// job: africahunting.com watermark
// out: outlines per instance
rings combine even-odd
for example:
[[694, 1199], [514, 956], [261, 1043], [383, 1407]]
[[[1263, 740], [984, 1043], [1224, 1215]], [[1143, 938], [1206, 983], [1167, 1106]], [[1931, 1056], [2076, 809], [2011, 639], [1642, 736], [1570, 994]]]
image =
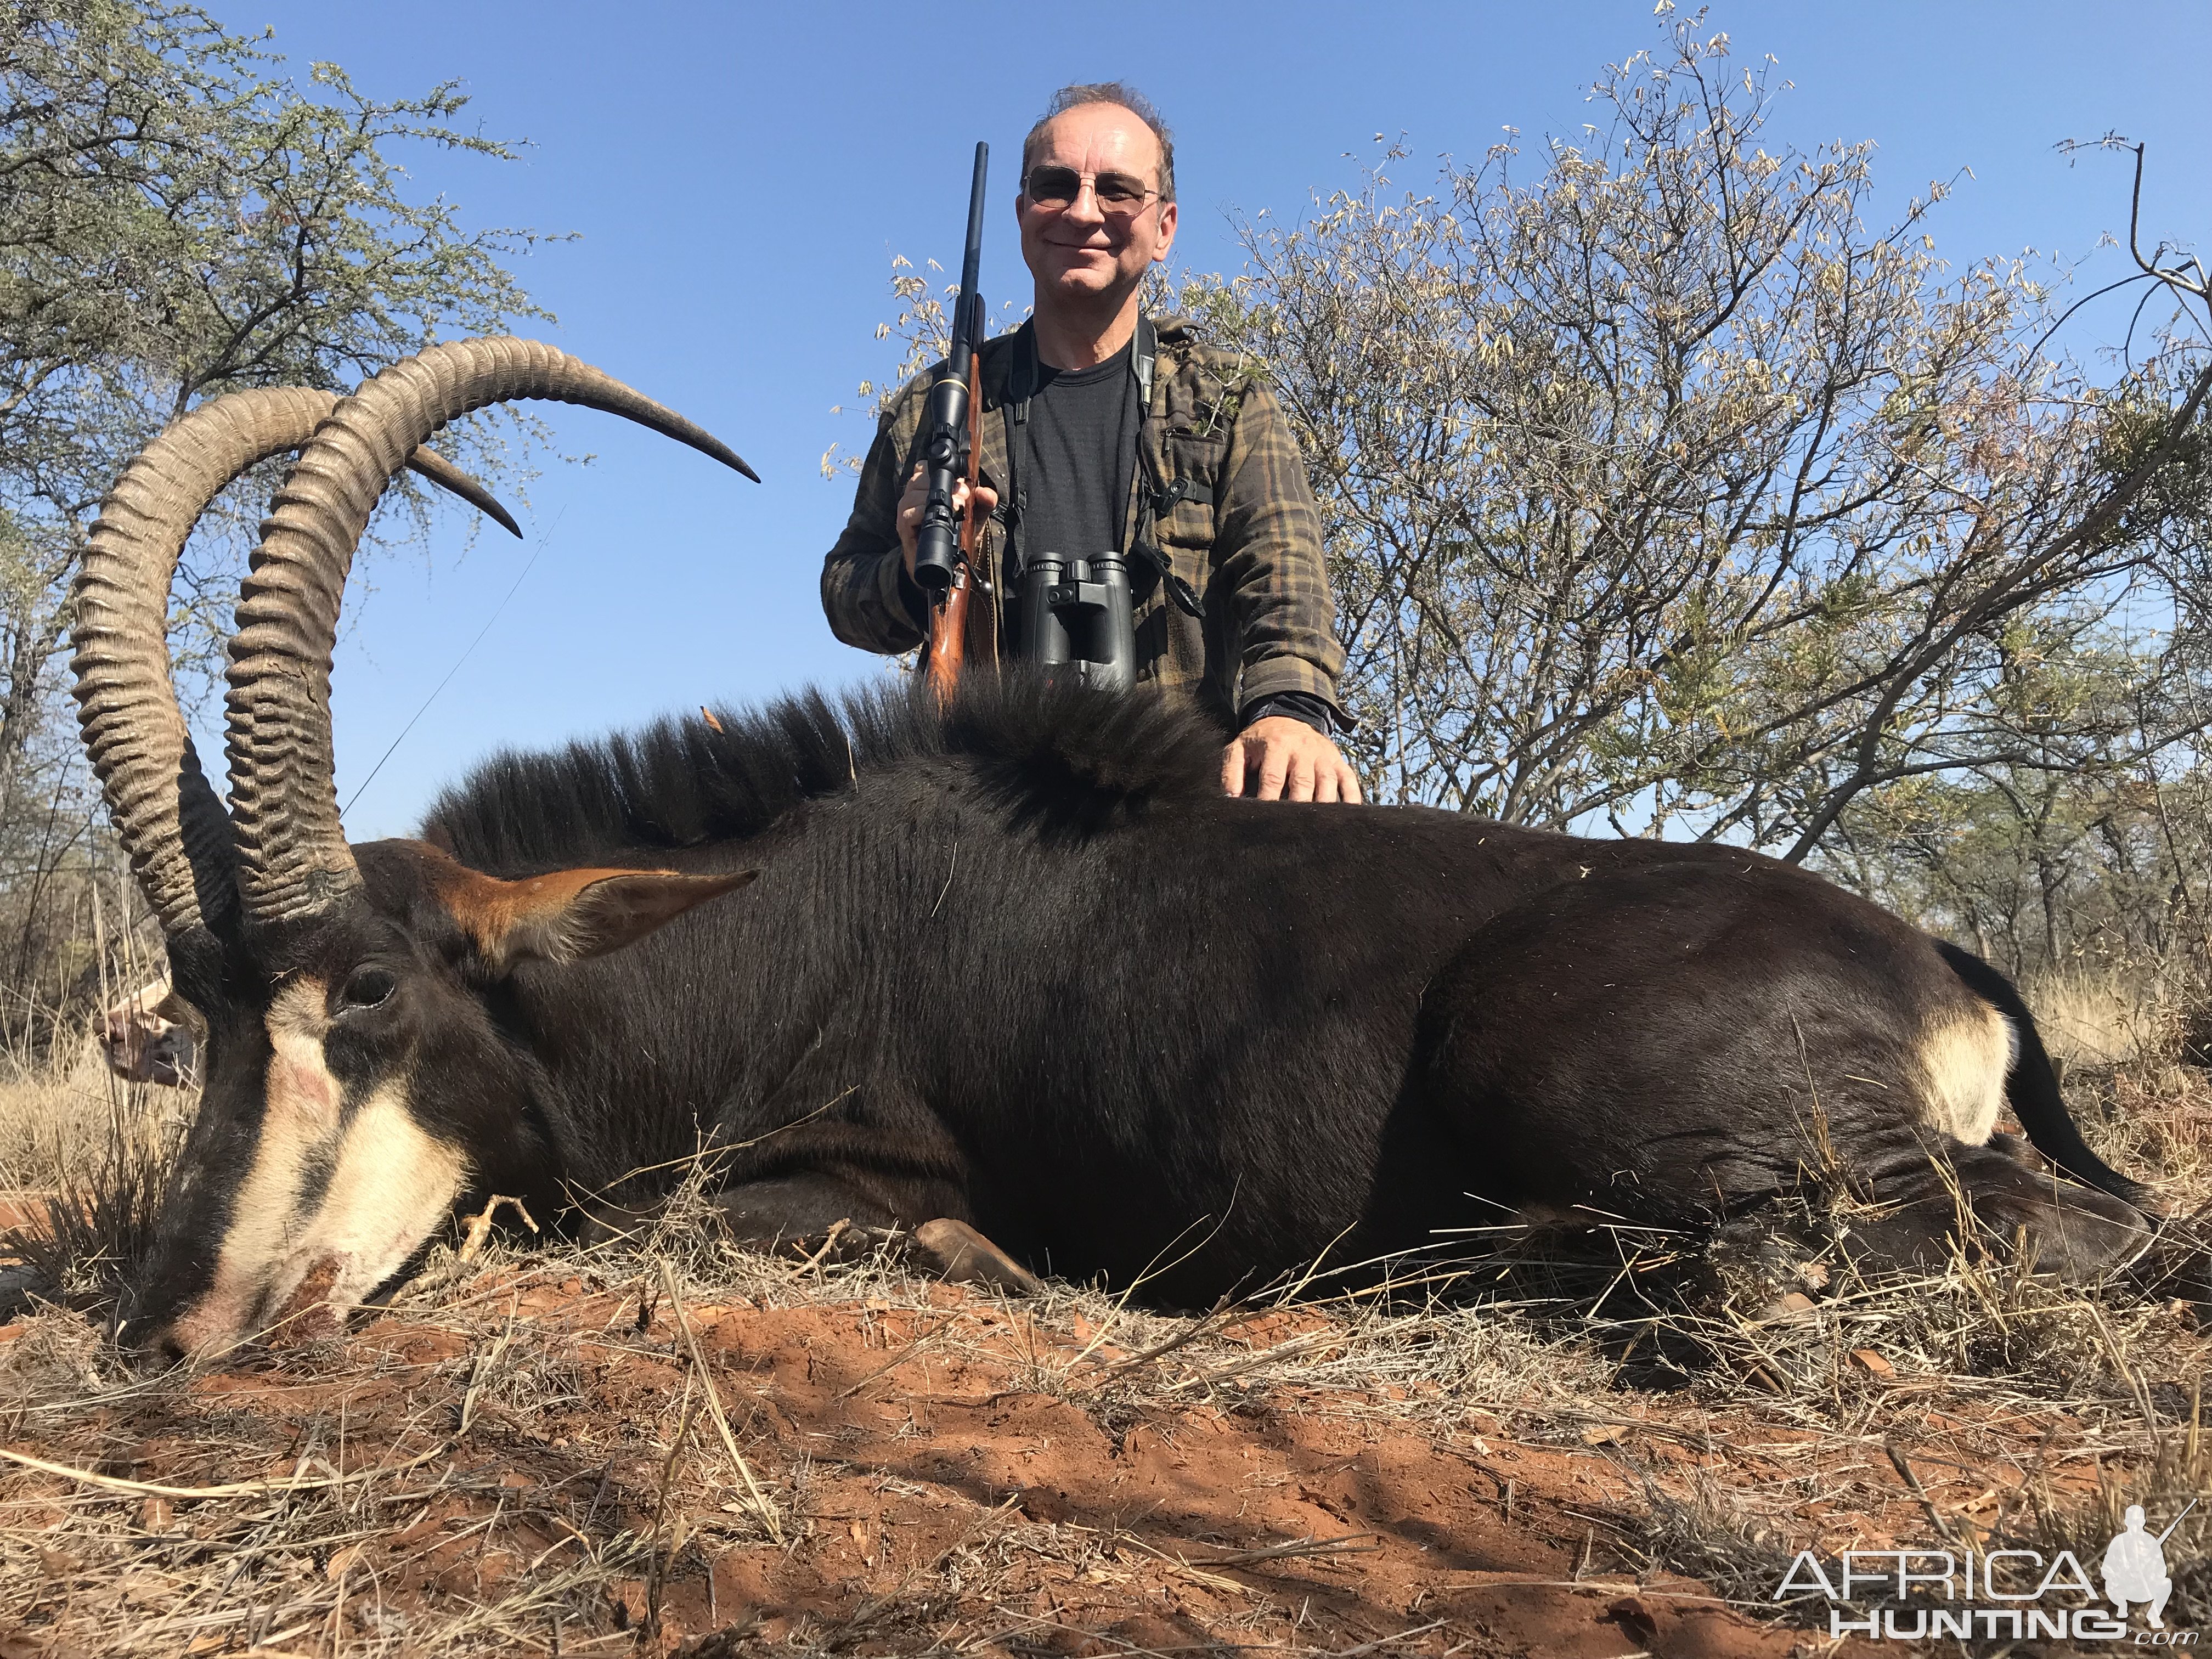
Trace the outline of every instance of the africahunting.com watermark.
[[1826, 1565], [1810, 1551], [1798, 1553], [1773, 1599], [1820, 1595], [1829, 1603], [1829, 1634], [1881, 1639], [1984, 1638], [2125, 1641], [2139, 1646], [2194, 1648], [2199, 1632], [2167, 1629], [2163, 1616], [2173, 1588], [2163, 1547], [2195, 1499], [2160, 1532], [2150, 1533], [2141, 1505], [2126, 1509], [2124, 1528], [2106, 1547], [2095, 1581], [2070, 1549], [2048, 1556], [2034, 1550], [1922, 1548], [1849, 1551]]

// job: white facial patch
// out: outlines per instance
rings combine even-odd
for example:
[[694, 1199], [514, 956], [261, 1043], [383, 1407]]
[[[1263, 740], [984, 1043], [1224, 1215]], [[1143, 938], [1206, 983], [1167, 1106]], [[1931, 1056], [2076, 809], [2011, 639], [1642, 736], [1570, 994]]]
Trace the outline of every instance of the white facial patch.
[[1967, 1146], [1986, 1145], [2004, 1102], [2006, 1077], [2017, 1054], [2018, 1036], [2010, 1022], [1995, 1008], [1980, 1004], [1978, 1014], [1952, 1018], [1936, 1027], [1918, 1046], [1925, 1098], [1932, 1126]]
[[[173, 1334], [189, 1352], [204, 1353], [232, 1346], [282, 1313], [313, 1277], [312, 1300], [343, 1310], [356, 1305], [400, 1267], [447, 1214], [467, 1180], [467, 1164], [459, 1150], [424, 1132], [408, 1110], [404, 1082], [387, 1083], [344, 1115], [343, 1087], [325, 1064], [323, 1044], [330, 1026], [324, 982], [303, 978], [288, 983], [273, 1000], [266, 1024], [271, 1044], [264, 1117], [252, 1167], [238, 1191], [211, 1288], [177, 1321]], [[311, 1169], [331, 1172], [318, 1191], [307, 1191]]]

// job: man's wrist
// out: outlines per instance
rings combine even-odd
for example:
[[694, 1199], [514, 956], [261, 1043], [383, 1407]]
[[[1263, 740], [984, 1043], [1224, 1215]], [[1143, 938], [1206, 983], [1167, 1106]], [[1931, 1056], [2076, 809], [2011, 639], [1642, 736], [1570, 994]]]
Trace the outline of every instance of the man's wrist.
[[1311, 727], [1326, 738], [1334, 738], [1334, 719], [1328, 702], [1314, 694], [1295, 690], [1286, 690], [1264, 696], [1246, 705], [1240, 714], [1239, 731], [1247, 729], [1261, 719], [1279, 717], [1295, 720]]

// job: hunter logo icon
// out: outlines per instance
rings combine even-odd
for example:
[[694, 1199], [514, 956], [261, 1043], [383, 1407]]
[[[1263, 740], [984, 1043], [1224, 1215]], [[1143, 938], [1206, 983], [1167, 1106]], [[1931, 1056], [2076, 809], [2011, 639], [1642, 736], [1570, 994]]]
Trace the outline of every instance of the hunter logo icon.
[[2113, 1538], [2104, 1556], [2101, 1571], [2106, 1596], [2113, 1604], [2117, 1618], [2126, 1620], [2130, 1602], [2147, 1603], [2147, 1620], [2152, 1629], [2164, 1629], [2163, 1612], [2173, 1588], [2163, 1556], [2163, 1544], [2199, 1500], [2193, 1499], [2163, 1532], [2154, 1536], [2145, 1532], [2145, 1512], [2140, 1505], [2130, 1505], [2124, 1513], [2125, 1530]]
[[[1775, 1601], [1813, 1590], [1829, 1603], [1829, 1634], [1897, 1641], [1957, 1638], [2131, 1642], [2135, 1646], [2195, 1648], [2200, 1632], [2167, 1629], [2163, 1616], [2174, 1589], [2163, 1547], [2200, 1500], [2191, 1499], [2160, 1534], [2148, 1532], [2144, 1507], [2132, 1504], [2124, 1510], [2124, 1528], [2111, 1540], [2101, 1558], [2102, 1596], [2085, 1563], [2067, 1549], [2051, 1556], [2030, 1548], [1900, 1547], [1846, 1551], [1829, 1567], [1810, 1551], [1801, 1551], [1775, 1592]], [[2148, 1628], [2130, 1630], [2130, 1608], [2140, 1611]], [[1879, 1601], [1863, 1599], [1875, 1585], [1887, 1590]]]

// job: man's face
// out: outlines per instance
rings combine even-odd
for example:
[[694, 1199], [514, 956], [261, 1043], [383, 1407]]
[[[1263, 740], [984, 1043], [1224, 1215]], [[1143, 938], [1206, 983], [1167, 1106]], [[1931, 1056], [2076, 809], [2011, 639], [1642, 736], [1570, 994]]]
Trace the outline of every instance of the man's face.
[[1073, 200], [1062, 208], [1032, 203], [1025, 187], [1017, 202], [1022, 250], [1042, 301], [1048, 295], [1079, 300], [1130, 289], [1151, 264], [1167, 258], [1176, 226], [1176, 206], [1148, 194], [1133, 214], [1103, 209], [1092, 181], [1105, 176], [1133, 182], [1144, 191], [1158, 191], [1160, 153], [1158, 139], [1134, 113], [1115, 104], [1089, 104], [1062, 112], [1047, 125], [1028, 167], [1064, 167], [1084, 177]]

